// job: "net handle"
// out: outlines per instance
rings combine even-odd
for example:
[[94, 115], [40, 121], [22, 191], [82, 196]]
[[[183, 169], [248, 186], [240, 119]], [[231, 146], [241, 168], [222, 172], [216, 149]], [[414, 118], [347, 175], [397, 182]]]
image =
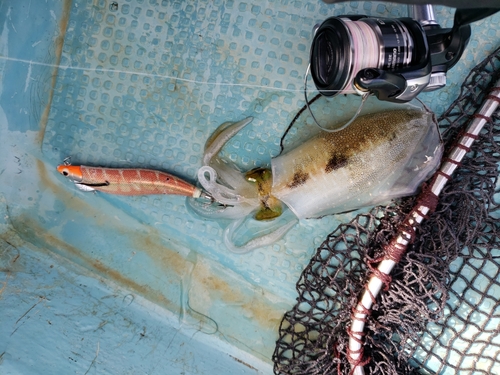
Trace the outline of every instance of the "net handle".
[[366, 285], [363, 293], [351, 315], [351, 324], [348, 330], [349, 340], [347, 355], [351, 368], [351, 375], [364, 375], [364, 365], [370, 360], [363, 357], [364, 332], [365, 324], [375, 300], [383, 287], [388, 288], [390, 281], [390, 274], [392, 270], [404, 254], [408, 245], [415, 237], [416, 228], [435, 208], [438, 202], [438, 196], [457, 168], [475, 140], [486, 123], [491, 121], [491, 117], [500, 104], [500, 80], [498, 80], [490, 92], [485, 101], [473, 117], [465, 132], [461, 134], [456, 144], [449, 153], [448, 157], [444, 158], [439, 170], [435, 174], [429, 185], [423, 187], [414, 207], [401, 224], [398, 230], [398, 234], [390, 240], [388, 244], [383, 248], [384, 256]]

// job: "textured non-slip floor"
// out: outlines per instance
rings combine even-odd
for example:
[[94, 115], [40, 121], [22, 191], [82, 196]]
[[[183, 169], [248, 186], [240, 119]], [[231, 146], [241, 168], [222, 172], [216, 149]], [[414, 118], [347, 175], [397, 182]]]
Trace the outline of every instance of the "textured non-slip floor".
[[[353, 217], [354, 213], [301, 221], [282, 240], [244, 255], [230, 253], [221, 240], [224, 223], [200, 218], [188, 210], [182, 197], [120, 197], [80, 192], [54, 170], [69, 155], [73, 163], [115, 167], [139, 167], [166, 170], [193, 182], [202, 159], [205, 141], [221, 123], [253, 116], [255, 120], [229, 143], [222, 153], [243, 170], [267, 164], [278, 153], [281, 135], [304, 102], [303, 90], [313, 26], [329, 16], [347, 14], [397, 17], [406, 16], [406, 6], [377, 2], [355, 2], [327, 5], [320, 1], [247, 1], [73, 0], [60, 5], [56, 2], [5, 3], [1, 11], [0, 67], [3, 71], [0, 89], [3, 123], [0, 128], [6, 146], [0, 153], [7, 166], [0, 168], [2, 209], [8, 227], [24, 240], [68, 258], [100, 276], [172, 311], [181, 326], [196, 330], [196, 339], [209, 346], [218, 340], [239, 351], [230, 354], [241, 359], [242, 350], [250, 355], [243, 360], [258, 371], [268, 372], [281, 315], [294, 303], [296, 281], [317, 245], [341, 222]], [[439, 115], [454, 99], [468, 71], [498, 46], [500, 39], [500, 14], [473, 25], [473, 34], [463, 58], [448, 75], [448, 86], [438, 92], [422, 94], [421, 98]], [[354, 97], [339, 97], [333, 101], [321, 100], [314, 107], [319, 117], [345, 116], [353, 110]], [[453, 11], [444, 7], [436, 7], [437, 20], [446, 28], [452, 25]], [[54, 34], [37, 35], [37, 31], [53, 24]], [[190, 367], [186, 373], [211, 373]], [[104, 306], [96, 304], [97, 314], [105, 315]], [[40, 16], [35, 23], [27, 20], [35, 13]], [[147, 345], [159, 345], [160, 337]], [[47, 286], [57, 282], [47, 278]], [[126, 351], [116, 353], [127, 358]], [[98, 334], [88, 331], [91, 338]]]

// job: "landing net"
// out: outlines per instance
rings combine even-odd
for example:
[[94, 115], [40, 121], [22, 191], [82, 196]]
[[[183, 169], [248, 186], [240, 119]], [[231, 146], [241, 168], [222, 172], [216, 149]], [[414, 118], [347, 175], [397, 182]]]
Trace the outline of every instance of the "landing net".
[[[437, 209], [417, 230], [418, 236], [392, 272], [390, 287], [378, 297], [366, 322], [364, 341], [365, 374], [485, 374], [500, 373], [500, 187], [498, 181], [500, 154], [500, 117], [497, 111], [482, 130], [478, 139], [440, 195]], [[319, 247], [297, 283], [298, 296], [296, 305], [285, 314], [279, 329], [279, 337], [273, 357], [275, 374], [349, 374], [348, 347], [351, 314], [380, 254], [382, 248], [397, 231], [397, 227], [414, 205], [415, 197], [394, 203], [387, 207], [376, 207], [334, 230]], [[438, 120], [446, 149], [450, 149], [483, 102], [500, 75], [500, 47], [472, 70], [462, 85], [460, 96]]]

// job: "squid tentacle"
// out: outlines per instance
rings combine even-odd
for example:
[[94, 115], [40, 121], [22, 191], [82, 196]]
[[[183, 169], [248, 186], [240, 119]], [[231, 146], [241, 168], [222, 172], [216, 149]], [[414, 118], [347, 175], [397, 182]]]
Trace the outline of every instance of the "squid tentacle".
[[209, 166], [204, 166], [199, 169], [198, 174], [198, 180], [205, 190], [209, 191], [216, 201], [220, 203], [228, 205], [232, 205], [244, 203], [250, 203], [248, 204], [258, 205], [258, 199], [248, 199], [241, 195], [235, 190], [221, 184], [217, 183], [217, 171]]
[[278, 227], [269, 233], [250, 239], [249, 241], [240, 246], [236, 246], [234, 237], [235, 233], [243, 226], [247, 218], [242, 218], [231, 223], [224, 231], [223, 236], [224, 242], [229, 251], [238, 254], [245, 254], [257, 248], [266, 246], [271, 244], [282, 238], [299, 220], [294, 216], [287, 219], [285, 223], [280, 223]]
[[[217, 208], [204, 204], [200, 204], [193, 200], [189, 200], [190, 207], [203, 216], [234, 220], [224, 229], [224, 242], [227, 248], [232, 252], [241, 254], [246, 253], [256, 248], [265, 246], [273, 243], [282, 237], [298, 220], [291, 212], [270, 223], [266, 224], [267, 229], [264, 234], [258, 230], [251, 234], [248, 242], [241, 241], [242, 237], [239, 232], [250, 222], [254, 221], [251, 213], [257, 210], [261, 204], [257, 188], [248, 181], [245, 174], [219, 157], [219, 153], [226, 143], [242, 129], [252, 121], [252, 116], [235, 123], [223, 123], [207, 141], [203, 158], [203, 165], [198, 171], [198, 180], [204, 189], [210, 193], [218, 203], [226, 206]], [[245, 242], [240, 246], [235, 244], [238, 242]]]
[[203, 160], [203, 165], [210, 165], [213, 158], [217, 156], [217, 155], [225, 144], [236, 134], [253, 120], [253, 117], [247, 117], [247, 118], [236, 123], [224, 123], [217, 129], [215, 133], [210, 136], [206, 143], [204, 155]]

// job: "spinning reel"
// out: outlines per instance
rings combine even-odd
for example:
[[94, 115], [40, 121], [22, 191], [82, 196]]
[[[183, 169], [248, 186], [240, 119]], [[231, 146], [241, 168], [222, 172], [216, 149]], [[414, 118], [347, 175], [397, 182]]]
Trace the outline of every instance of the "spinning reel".
[[324, 96], [334, 96], [340, 93], [356, 92], [361, 95], [369, 93], [375, 94], [379, 100], [401, 103], [410, 101], [423, 91], [432, 91], [446, 86], [446, 74], [460, 59], [469, 40], [471, 33], [470, 23], [474, 22], [493, 14], [500, 9], [493, 8], [471, 9], [456, 9], [453, 28], [442, 28], [435, 20], [432, 5], [414, 5], [409, 7], [410, 17], [393, 19], [362, 16], [350, 16], [330, 17], [316, 28], [311, 48], [310, 65], [311, 74], [316, 87]]

